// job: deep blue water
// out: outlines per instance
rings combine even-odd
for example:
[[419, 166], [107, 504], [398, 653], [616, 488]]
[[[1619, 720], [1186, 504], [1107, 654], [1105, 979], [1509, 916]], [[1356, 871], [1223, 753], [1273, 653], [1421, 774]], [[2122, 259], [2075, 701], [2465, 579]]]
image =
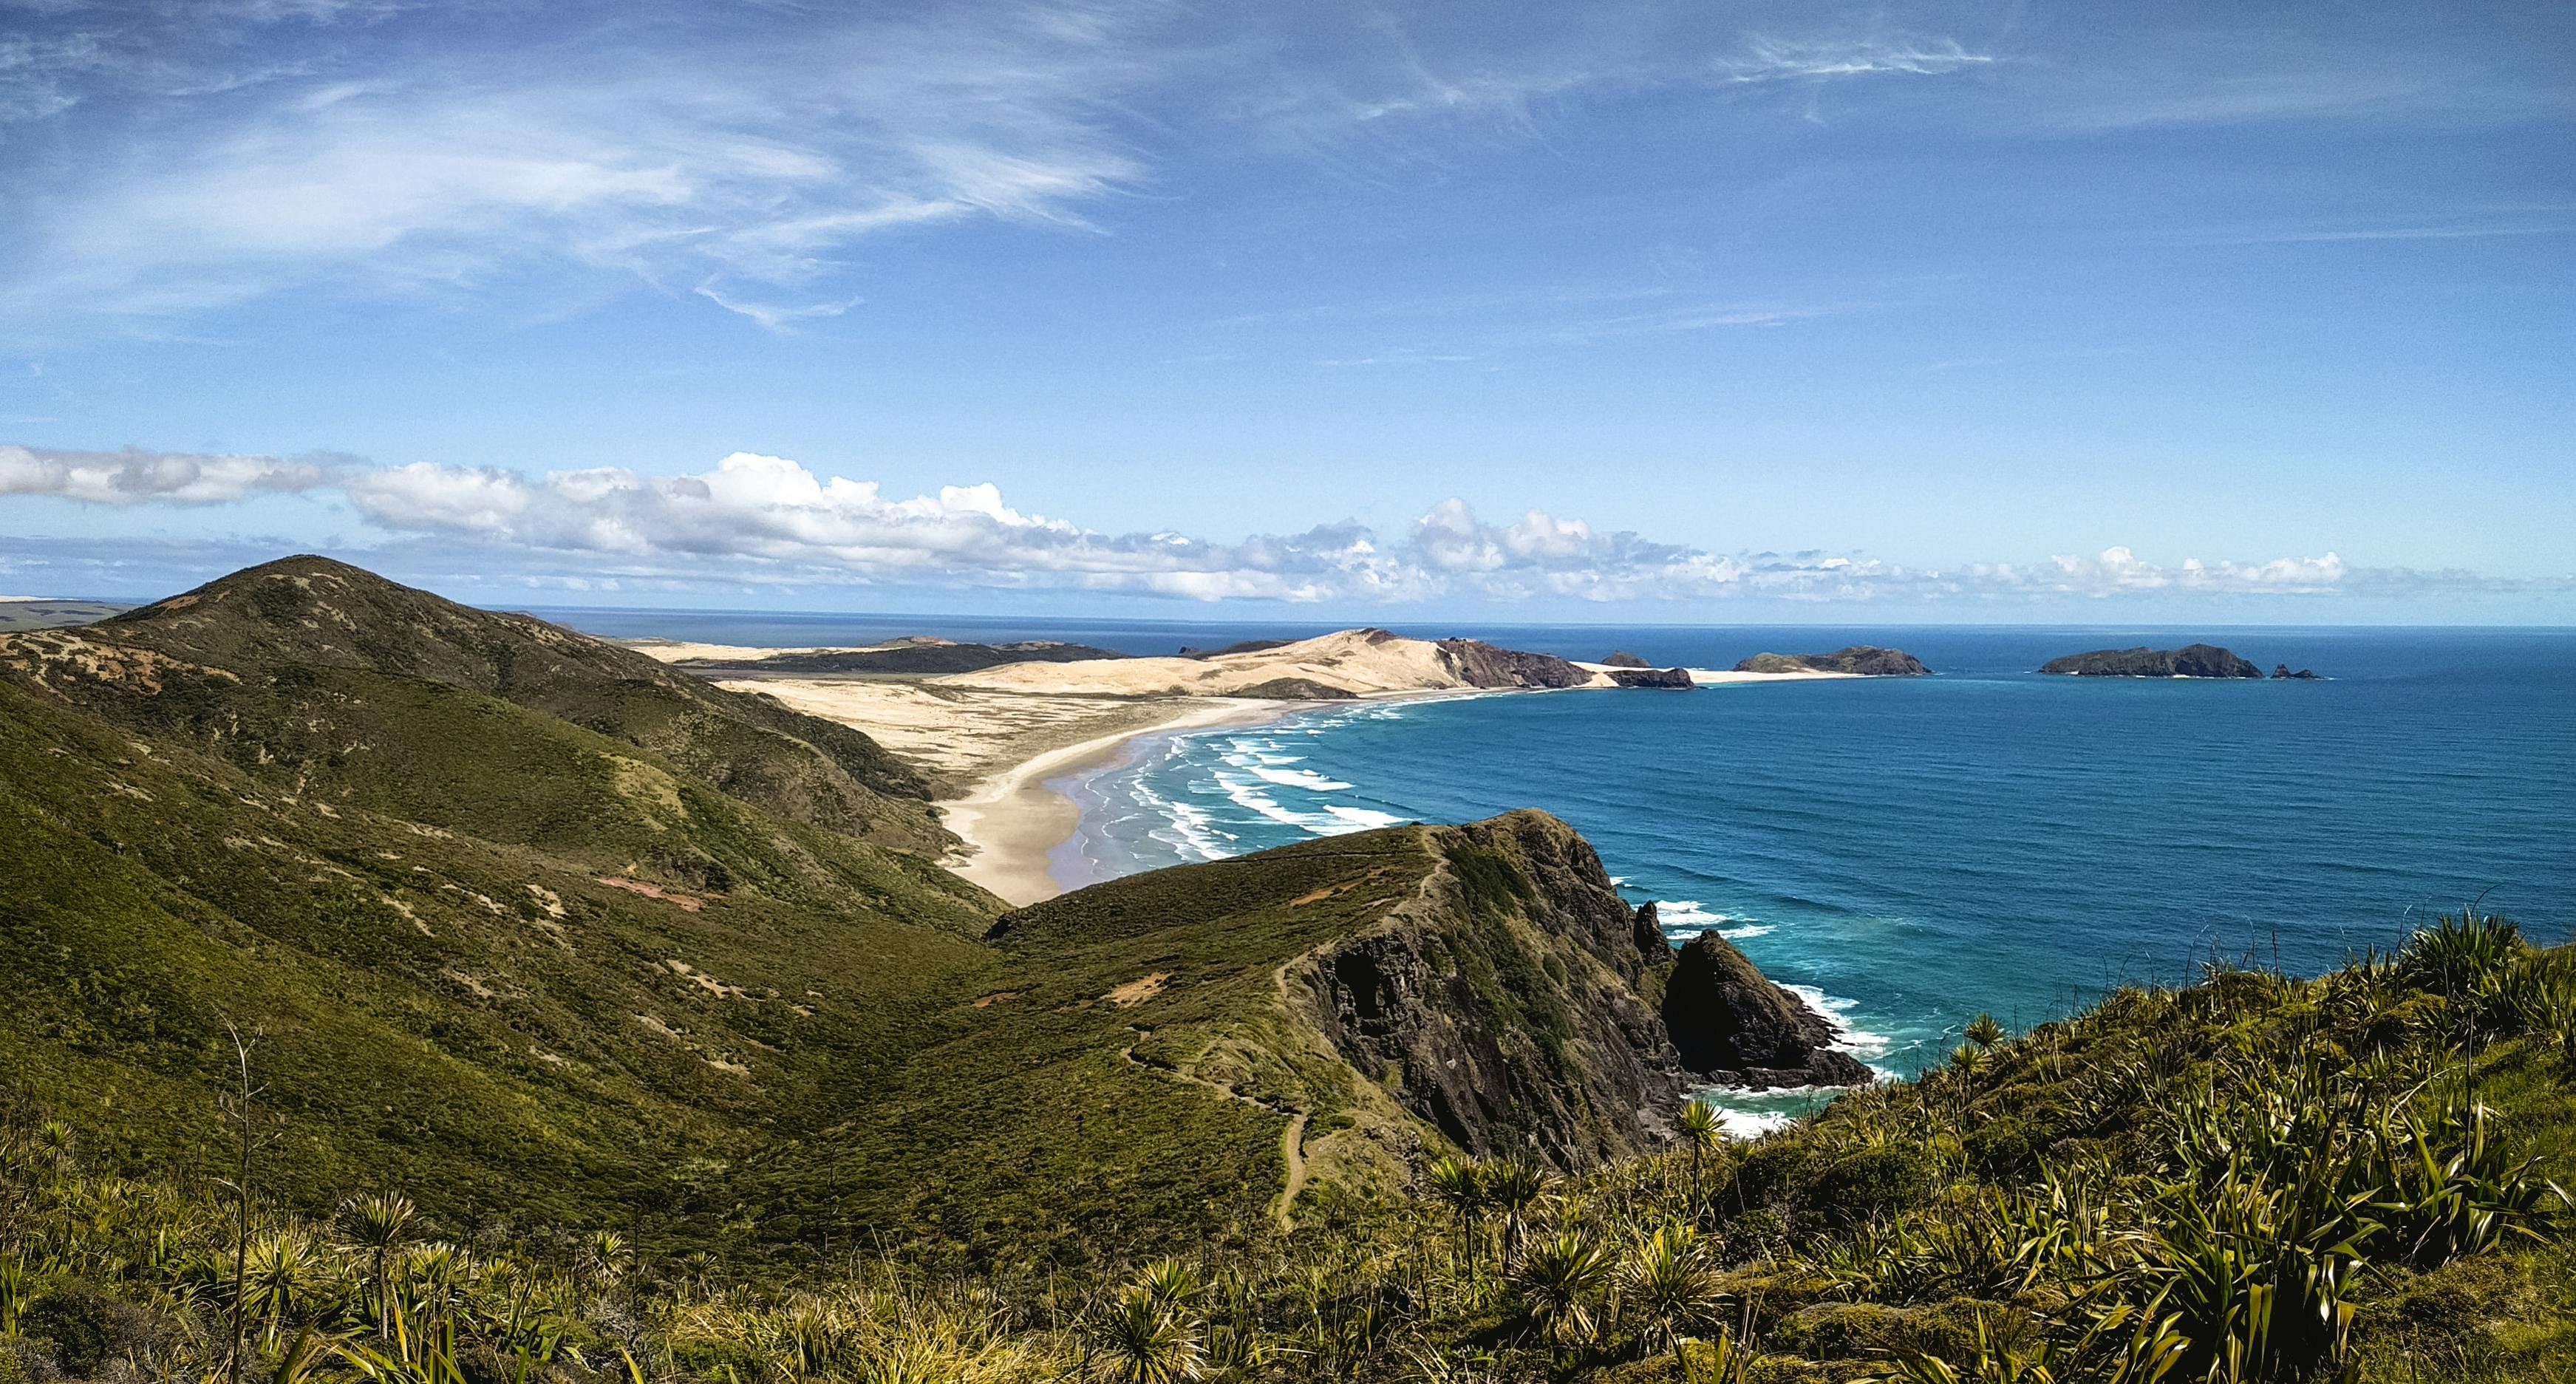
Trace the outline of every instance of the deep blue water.
[[[1725, 668], [1759, 651], [1807, 652], [1869, 642], [1909, 649], [1937, 670], [1932, 679], [1806, 682], [1661, 691], [1518, 694], [1319, 710], [1257, 729], [1141, 740], [1125, 766], [1061, 786], [1085, 806], [1084, 832], [1057, 855], [1060, 877], [1092, 879], [1395, 821], [1465, 821], [1523, 805], [1553, 810], [1586, 833], [1632, 900], [1657, 899], [1672, 935], [1720, 926], [1773, 977], [1803, 989], [1851, 1028], [1856, 1051], [1891, 1072], [1946, 1051], [1958, 1026], [1981, 1009], [2019, 1027], [2064, 1014], [2120, 982], [2181, 979], [2212, 956], [2314, 972], [2476, 898], [2554, 943], [2576, 923], [2576, 630], [1976, 627], [1433, 627], [1396, 624], [1404, 634], [1472, 636], [1587, 660], [1624, 648], [1663, 665]], [[972, 639], [1058, 638], [1140, 653], [1324, 632], [1321, 625], [572, 611], [551, 614], [593, 632], [768, 644], [835, 644], [922, 632]], [[2095, 648], [2178, 645], [2198, 638], [2225, 645], [2260, 664], [2314, 668], [2324, 681], [2255, 683], [2041, 678], [2030, 671], [2052, 656]]]
[[[2552, 942], [2576, 925], [2576, 631], [2476, 630], [1773, 629], [1482, 629], [1499, 642], [1592, 659], [1621, 646], [1659, 663], [1721, 668], [1760, 650], [1808, 651], [1873, 641], [1914, 651], [1937, 676], [1646, 691], [1516, 694], [1323, 710], [1258, 728], [1144, 740], [1126, 766], [1064, 785], [1085, 806], [1086, 830], [1058, 856], [1060, 875], [1111, 875], [1397, 821], [1464, 821], [1518, 806], [1544, 806], [1584, 831], [1633, 901], [1656, 899], [1673, 936], [1719, 926], [1770, 974], [1827, 1002], [1875, 1064], [1908, 1071], [1980, 1009], [2020, 1026], [2064, 1014], [2113, 984], [2180, 978], [2214, 955], [2313, 972], [2477, 897]], [[2029, 671], [2051, 656], [2093, 648], [2184, 642], [2204, 634], [2261, 663], [2315, 668], [2324, 681], [2244, 682], [2043, 678]]]

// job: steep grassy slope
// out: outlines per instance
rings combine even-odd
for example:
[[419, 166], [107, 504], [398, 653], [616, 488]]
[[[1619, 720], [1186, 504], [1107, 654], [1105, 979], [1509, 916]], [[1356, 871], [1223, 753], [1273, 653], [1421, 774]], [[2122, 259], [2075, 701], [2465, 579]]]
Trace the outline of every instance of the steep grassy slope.
[[[918, 777], [858, 731], [788, 710], [771, 699], [716, 688], [647, 657], [528, 617], [475, 610], [326, 559], [299, 556], [265, 564], [79, 630], [21, 637], [0, 661], [64, 667], [101, 659], [168, 660], [217, 670], [212, 678], [182, 679], [175, 696], [100, 698], [87, 705], [158, 734], [185, 736], [273, 779], [291, 773], [364, 771], [366, 754], [401, 742], [405, 708], [372, 718], [363, 711], [378, 691], [419, 704], [427, 687], [497, 698], [647, 750], [685, 775], [779, 816], [910, 847], [943, 845]], [[84, 684], [76, 676], [54, 690], [76, 696]]]
[[992, 923], [999, 904], [911, 852], [878, 844], [929, 824], [903, 778], [866, 776], [873, 744], [752, 699], [712, 693], [628, 653], [538, 622], [468, 610], [331, 563], [291, 558], [93, 627], [0, 636], [0, 963], [24, 997], [0, 1022], [8, 1079], [133, 1167], [215, 1169], [228, 1021], [256, 1034], [280, 1172], [307, 1205], [400, 1180], [449, 1217], [470, 1207], [645, 1231], [659, 1244], [739, 1243], [766, 1255], [865, 1239], [923, 1254], [1004, 1263], [1126, 1249], [1177, 1233], [1240, 1237], [1391, 1194], [1425, 1148], [1530, 1149], [1567, 1168], [1653, 1145], [1683, 1083], [1653, 1010], [1659, 964], [1588, 849], [1558, 821], [1528, 813], [1468, 828], [1401, 828], [1104, 885]]
[[798, 1208], [808, 1232], [923, 1234], [955, 1256], [1012, 1262], [1034, 1255], [1080, 1260], [1185, 1237], [1246, 1239], [1271, 1221], [1325, 1218], [1400, 1190], [1427, 1149], [1535, 1149], [1569, 1167], [1655, 1146], [1685, 1084], [1647, 999], [1648, 958], [1591, 851], [1561, 821], [1532, 811], [1460, 828], [1392, 828], [1118, 880], [1005, 916], [991, 934], [1001, 954], [947, 1015], [949, 1037], [918, 1054], [869, 1119], [834, 1130], [826, 1147], [785, 1150], [762, 1182], [761, 1205]]
[[[920, 993], [977, 960], [983, 898], [927, 865], [691, 789], [654, 809], [689, 816], [691, 850], [730, 864], [723, 891], [649, 883], [597, 851], [608, 828], [536, 833], [539, 845], [479, 839], [452, 822], [393, 814], [355, 800], [288, 796], [212, 757], [143, 740], [0, 683], [0, 952], [13, 1003], [0, 1025], [0, 1072], [141, 1165], [202, 1165], [226, 1064], [225, 1021], [256, 1034], [279, 1160], [315, 1197], [401, 1178], [441, 1202], [576, 1218], [668, 1194], [671, 1170], [688, 1160], [737, 1158], [810, 1114], [818, 1089], [890, 1067], [912, 1046]], [[629, 747], [554, 722], [559, 763], [500, 777], [534, 785], [556, 772], [608, 788], [637, 770]], [[553, 783], [563, 813], [580, 814], [573, 786]]]
[[648, 660], [535, 621], [472, 611], [335, 564], [297, 558], [233, 576], [103, 626], [0, 637], [0, 962], [16, 1000], [0, 1023], [5, 1078], [138, 1166], [207, 1168], [229, 1020], [254, 1034], [281, 1166], [312, 1201], [400, 1177], [450, 1213], [465, 1205], [588, 1222], [674, 1221], [727, 1210], [693, 1189], [885, 1081], [923, 1040], [954, 976], [988, 964], [977, 937], [999, 905], [915, 854], [871, 842], [936, 840], [919, 787], [861, 735], [672, 675]]
[[[2576, 1378], [2576, 1253], [2561, 1185], [2576, 1166], [2576, 958], [2529, 949], [2496, 919], [2432, 928], [2407, 951], [2312, 980], [2221, 968], [2186, 990], [2123, 990], [2093, 1012], [2014, 1038], [1981, 1023], [1945, 1069], [1845, 1098], [1818, 1117], [1749, 1144], [1717, 1142], [1556, 1178], [1505, 1162], [1432, 1168], [1433, 1196], [1396, 1199], [1256, 1245], [1172, 1235], [1133, 1258], [1070, 1261], [1044, 1275], [922, 1276], [863, 1253], [776, 1280], [741, 1282], [735, 1259], [642, 1257], [611, 1241], [483, 1231], [381, 1202], [327, 1223], [263, 1210], [251, 1238], [247, 1363], [256, 1377], [427, 1381], [952, 1381], [987, 1384], [1099, 1379], [1637, 1384], [2146, 1384], [2515, 1384]], [[0, 1105], [0, 1371], [15, 1357], [97, 1379], [223, 1375], [234, 1222], [218, 1189], [102, 1176], [74, 1137]]]

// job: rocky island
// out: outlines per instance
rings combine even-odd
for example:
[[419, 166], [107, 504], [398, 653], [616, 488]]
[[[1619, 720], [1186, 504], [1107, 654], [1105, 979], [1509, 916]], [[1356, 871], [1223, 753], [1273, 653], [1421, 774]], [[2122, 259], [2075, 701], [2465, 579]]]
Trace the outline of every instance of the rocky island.
[[2258, 679], [2264, 676], [2259, 667], [2224, 648], [2196, 642], [2175, 650], [2158, 650], [2141, 647], [2124, 650], [2102, 650], [2067, 656], [2047, 662], [2038, 670], [2041, 674], [2098, 677], [2162, 678], [2221, 678]]
[[1737, 663], [1736, 672], [1771, 674], [1810, 672], [1835, 673], [1854, 676], [1897, 677], [1926, 676], [1932, 671], [1919, 660], [1904, 651], [1863, 645], [1823, 654], [1793, 654], [1761, 653]]

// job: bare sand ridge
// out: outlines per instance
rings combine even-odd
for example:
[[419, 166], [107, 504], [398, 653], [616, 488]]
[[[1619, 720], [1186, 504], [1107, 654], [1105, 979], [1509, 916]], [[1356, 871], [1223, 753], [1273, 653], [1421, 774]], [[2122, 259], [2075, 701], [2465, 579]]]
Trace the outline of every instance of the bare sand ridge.
[[[1358, 696], [1400, 692], [1462, 690], [1471, 687], [1433, 641], [1406, 638], [1380, 630], [1353, 629], [1263, 650], [1205, 658], [1157, 657], [1007, 665], [933, 679], [941, 685], [1044, 693], [1131, 696], [1225, 696], [1283, 679], [1297, 679]], [[1613, 685], [1605, 673], [1595, 685]]]

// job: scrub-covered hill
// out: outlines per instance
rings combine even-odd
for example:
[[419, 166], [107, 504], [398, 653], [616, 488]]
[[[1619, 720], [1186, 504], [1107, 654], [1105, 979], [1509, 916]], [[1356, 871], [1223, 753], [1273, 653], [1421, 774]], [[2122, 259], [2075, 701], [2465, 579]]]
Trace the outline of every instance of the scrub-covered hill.
[[[263, 564], [88, 627], [13, 637], [0, 658], [38, 687], [84, 704], [149, 731], [186, 737], [271, 779], [300, 774], [341, 781], [395, 778], [411, 734], [440, 732], [432, 705], [459, 706], [454, 693], [479, 694], [628, 743], [739, 799], [785, 817], [898, 845], [941, 845], [919, 778], [859, 731], [787, 709], [769, 698], [719, 689], [640, 654], [527, 616], [475, 610], [325, 558], [296, 557]], [[94, 686], [117, 668], [156, 685], [145, 699]], [[396, 703], [375, 714], [380, 689]]]
[[854, 1241], [989, 1263], [1120, 1251], [1176, 1234], [1238, 1235], [1394, 1193], [1427, 1153], [1526, 1151], [1569, 1170], [1660, 1145], [1690, 1075], [1665, 1028], [1669, 948], [1618, 899], [1588, 845], [1540, 813], [1458, 828], [1401, 828], [1106, 884], [1017, 914], [904, 847], [942, 839], [918, 783], [861, 734], [694, 681], [636, 654], [535, 620], [468, 609], [333, 562], [289, 558], [90, 627], [0, 635], [0, 966], [16, 982], [0, 1041], [11, 1090], [131, 1169], [216, 1171], [233, 1025], [252, 1039], [273, 1176], [306, 1206], [398, 1182], [438, 1213], [623, 1228], [669, 1246], [729, 1235], [749, 1255]]

